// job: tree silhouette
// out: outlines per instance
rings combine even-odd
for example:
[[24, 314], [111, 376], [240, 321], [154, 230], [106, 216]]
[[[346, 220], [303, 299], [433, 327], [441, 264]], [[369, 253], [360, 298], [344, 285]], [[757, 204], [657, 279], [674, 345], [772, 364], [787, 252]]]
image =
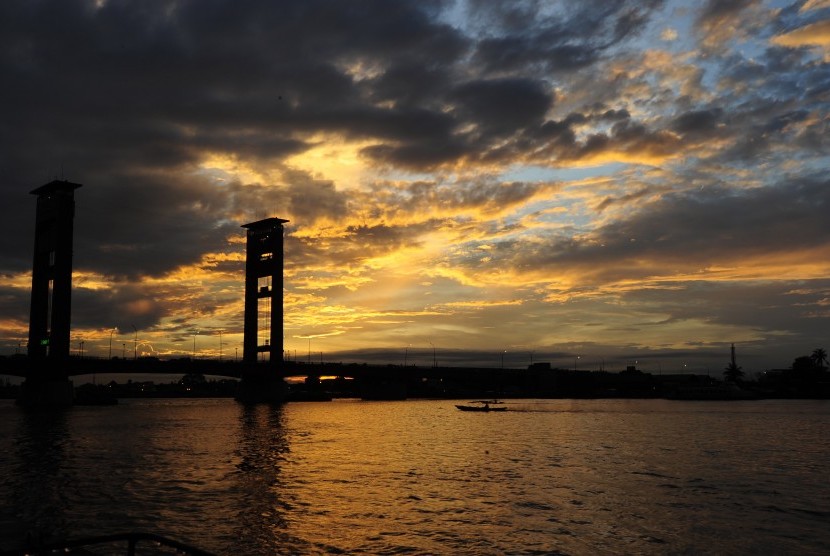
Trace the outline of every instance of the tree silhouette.
[[808, 373], [815, 368], [813, 360], [810, 356], [803, 355], [795, 358], [792, 365], [792, 370], [799, 373]]
[[828, 362], [827, 353], [824, 349], [820, 348], [816, 348], [811, 354], [810, 358], [816, 368], [823, 370]]
[[742, 367], [739, 366], [733, 361], [725, 368], [724, 373], [723, 372], [725, 381], [730, 382], [738, 382], [744, 376], [744, 372], [742, 371]]

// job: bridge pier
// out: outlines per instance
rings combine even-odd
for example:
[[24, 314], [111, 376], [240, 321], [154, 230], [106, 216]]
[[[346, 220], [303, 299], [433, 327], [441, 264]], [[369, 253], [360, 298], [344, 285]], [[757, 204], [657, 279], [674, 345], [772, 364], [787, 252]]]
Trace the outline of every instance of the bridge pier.
[[27, 406], [63, 406], [72, 404], [74, 391], [71, 383], [67, 378], [66, 365], [69, 359], [73, 241], [73, 225], [75, 208], [74, 193], [82, 185], [60, 180], [55, 180], [30, 192], [37, 197], [37, 202], [30, 313], [28, 351], [29, 366], [18, 403]]
[[269, 365], [246, 365], [242, 371], [235, 400], [246, 404], [269, 403], [281, 403], [285, 401], [287, 394], [287, 385], [281, 375], [273, 371]]
[[[288, 220], [277, 218], [268, 218], [260, 221], [242, 225], [247, 230], [243, 349], [243, 361], [245, 365], [242, 375], [237, 399], [244, 402], [259, 403], [264, 402], [279, 403], [285, 400], [286, 386], [284, 381], [283, 308], [283, 269], [284, 251], [283, 226]], [[259, 338], [259, 315], [264, 314], [268, 333], [262, 344]], [[268, 360], [262, 364], [258, 362], [259, 353], [268, 354]]]

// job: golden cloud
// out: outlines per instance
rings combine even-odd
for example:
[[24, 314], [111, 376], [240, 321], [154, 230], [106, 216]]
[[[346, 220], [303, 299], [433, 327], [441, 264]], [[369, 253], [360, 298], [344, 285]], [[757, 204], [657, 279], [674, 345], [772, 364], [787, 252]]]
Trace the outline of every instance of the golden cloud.
[[818, 47], [824, 52], [824, 62], [830, 62], [830, 20], [826, 20], [811, 24], [801, 28], [776, 36], [771, 39], [771, 43], [781, 46], [792, 48], [802, 47], [807, 46]]
[[821, 9], [830, 8], [830, 0], [807, 0], [802, 6], [799, 11], [804, 12], [815, 9]]

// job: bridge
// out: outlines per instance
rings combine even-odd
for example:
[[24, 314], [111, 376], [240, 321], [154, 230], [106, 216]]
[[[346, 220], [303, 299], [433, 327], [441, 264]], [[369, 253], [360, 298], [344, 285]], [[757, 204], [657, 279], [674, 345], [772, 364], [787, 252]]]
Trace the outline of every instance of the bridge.
[[[380, 399], [414, 397], [478, 397], [509, 394], [521, 396], [532, 393], [537, 396], [552, 393], [559, 373], [543, 363], [520, 369], [462, 367], [383, 365], [332, 362], [318, 363], [299, 361], [284, 361], [279, 375], [285, 378], [304, 378], [300, 381], [311, 389], [321, 389], [320, 379], [324, 378], [341, 384], [345, 381], [352, 384], [351, 389], [361, 397]], [[164, 360], [152, 357], [111, 359], [73, 356], [66, 360], [63, 368], [68, 376], [115, 374], [132, 375], [198, 375], [242, 379], [249, 373], [268, 372], [268, 364], [229, 360], [180, 358]], [[26, 356], [0, 357], [0, 374], [27, 378], [31, 362]]]
[[[37, 197], [37, 204], [28, 352], [27, 356], [0, 358], [0, 374], [25, 377], [19, 402], [30, 405], [70, 405], [74, 394], [69, 377], [90, 374], [196, 374], [240, 379], [238, 399], [247, 402], [282, 402], [285, 396], [285, 378], [303, 376], [311, 386], [323, 376], [350, 379], [361, 384], [366, 397], [406, 397], [406, 390], [423, 391], [424, 384], [453, 385], [465, 391], [479, 391], [513, 389], [532, 384], [545, 386], [551, 375], [549, 367], [524, 370], [326, 363], [315, 364], [284, 360], [283, 339], [283, 224], [289, 220], [270, 218], [242, 225], [247, 234], [244, 291], [243, 361], [190, 358], [164, 360], [152, 357], [106, 359], [72, 356], [69, 348], [70, 328], [74, 194], [81, 184], [55, 180], [32, 191]], [[262, 332], [258, 329], [260, 321], [264, 323]]]
[[[26, 358], [0, 364], [8, 369], [0, 372], [25, 377], [19, 402], [26, 405], [71, 405], [74, 391], [67, 377], [79, 374], [111, 372], [147, 373], [164, 372], [195, 372], [187, 369], [198, 369], [200, 373], [240, 377], [240, 397], [247, 401], [280, 402], [284, 393], [284, 378], [290, 370], [283, 358], [283, 224], [289, 220], [270, 218], [242, 225], [247, 234], [244, 291], [243, 365], [234, 365], [229, 362], [185, 361], [165, 362], [151, 359], [117, 360], [102, 360], [70, 357], [70, 330], [74, 215], [75, 211], [75, 191], [83, 185], [62, 180], [55, 180], [31, 191], [37, 200], [29, 331]], [[264, 330], [259, 331], [260, 316], [264, 314]]]
[[[493, 379], [511, 380], [518, 375], [535, 375], [542, 371], [550, 371], [550, 367], [538, 364], [526, 369], [431, 366], [376, 365], [338, 362], [308, 363], [301, 361], [283, 361], [279, 374], [284, 378], [301, 377], [341, 377], [350, 379], [402, 381], [423, 380], [478, 380], [483, 383]], [[174, 374], [178, 375], [195, 374], [241, 379], [249, 372], [269, 369], [269, 364], [259, 362], [251, 364], [244, 361], [190, 358], [162, 359], [151, 357], [105, 359], [101, 358], [73, 356], [64, 361], [62, 368], [68, 377], [95, 374]], [[5, 375], [26, 378], [31, 374], [31, 360], [24, 356], [0, 357], [0, 375]]]

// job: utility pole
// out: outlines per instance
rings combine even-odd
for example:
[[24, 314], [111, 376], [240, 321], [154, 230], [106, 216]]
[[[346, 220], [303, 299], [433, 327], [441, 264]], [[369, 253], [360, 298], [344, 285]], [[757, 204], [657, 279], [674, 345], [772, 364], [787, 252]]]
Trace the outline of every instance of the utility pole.
[[113, 359], [112, 358], [112, 340], [113, 334], [117, 328], [117, 326], [110, 331], [109, 344], [109, 360]]

